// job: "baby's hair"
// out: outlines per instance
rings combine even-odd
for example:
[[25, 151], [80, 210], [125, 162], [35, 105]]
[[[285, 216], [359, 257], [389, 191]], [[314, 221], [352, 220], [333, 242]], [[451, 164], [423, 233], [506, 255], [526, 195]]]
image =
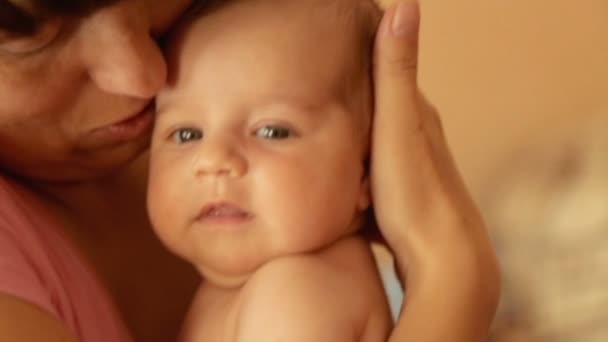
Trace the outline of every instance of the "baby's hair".
[[382, 14], [380, 9], [373, 0], [315, 0], [326, 6], [329, 14], [332, 14], [331, 10], [335, 11], [335, 18], [343, 20], [343, 22], [336, 22], [336, 29], [344, 28], [348, 30], [351, 29], [355, 30], [359, 45], [361, 49], [359, 56], [366, 58], [362, 62], [366, 64], [370, 63], [371, 51], [373, 45], [374, 39]]
[[[337, 11], [337, 18], [343, 19], [343, 23], [336, 23], [337, 29], [354, 30], [356, 39], [355, 43], [357, 48], [354, 58], [356, 68], [366, 70], [371, 72], [372, 57], [372, 53], [376, 32], [382, 16], [382, 12], [373, 0], [330, 0], [325, 3], [332, 4]], [[362, 75], [367, 78], [368, 75]]]
[[[344, 24], [354, 24], [353, 28], [359, 30], [358, 35], [362, 40], [363, 46], [367, 46], [365, 53], [372, 43], [378, 25], [382, 14], [380, 9], [374, 0], [282, 0], [285, 1], [308, 1], [318, 6], [322, 6], [321, 9], [326, 10], [328, 14], [336, 14], [335, 18], [345, 19]], [[187, 21], [192, 20], [203, 14], [214, 10], [221, 6], [231, 2], [248, 1], [251, 0], [195, 0], [183, 20]], [[339, 28], [339, 23], [336, 23], [336, 27]], [[366, 52], [364, 55], [370, 55]]]
[[[374, 40], [375, 34], [381, 18], [382, 14], [381, 10], [374, 0], [278, 0], [281, 1], [307, 1], [316, 6], [333, 19], [343, 20], [340, 22], [336, 21], [336, 29], [355, 30], [357, 39], [359, 37], [358, 45], [361, 50], [357, 55], [362, 58], [362, 65], [369, 65], [371, 61], [371, 50]], [[231, 2], [252, 1], [250, 0], [194, 0], [194, 1], [188, 12], [183, 19], [184, 22], [188, 22]]]
[[373, 110], [373, 99], [371, 86], [372, 72], [372, 54], [376, 33], [383, 13], [374, 0], [329, 0], [325, 1], [319, 0], [325, 4], [328, 10], [335, 10], [335, 17], [339, 19], [336, 23], [336, 29], [343, 29], [346, 33], [354, 31], [355, 43], [355, 49], [352, 61], [352, 68], [345, 81], [345, 97], [361, 101], [354, 104], [356, 108], [351, 108], [360, 118], [360, 132], [362, 132], [362, 140], [368, 143], [371, 126], [371, 114]]

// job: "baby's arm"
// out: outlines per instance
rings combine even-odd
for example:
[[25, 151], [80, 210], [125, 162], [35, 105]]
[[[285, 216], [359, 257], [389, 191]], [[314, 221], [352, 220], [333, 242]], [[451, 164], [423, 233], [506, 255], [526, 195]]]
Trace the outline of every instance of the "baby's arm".
[[243, 299], [237, 325], [236, 342], [266, 341], [273, 342], [277, 341], [306, 342], [386, 341], [392, 327], [392, 323], [381, 286], [372, 284], [375, 280], [373, 273], [363, 279], [346, 269], [330, 264], [326, 260], [313, 256], [294, 256], [275, 261], [261, 269], [254, 277], [243, 294]]

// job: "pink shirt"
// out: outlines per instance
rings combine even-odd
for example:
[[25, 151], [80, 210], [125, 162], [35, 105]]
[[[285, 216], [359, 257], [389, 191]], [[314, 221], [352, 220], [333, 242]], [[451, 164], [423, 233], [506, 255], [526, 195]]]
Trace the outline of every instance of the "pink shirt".
[[60, 320], [82, 342], [131, 342], [132, 340], [110, 297], [81, 257], [61, 234], [40, 203], [22, 187], [0, 175], [0, 292], [14, 296], [38, 306]]

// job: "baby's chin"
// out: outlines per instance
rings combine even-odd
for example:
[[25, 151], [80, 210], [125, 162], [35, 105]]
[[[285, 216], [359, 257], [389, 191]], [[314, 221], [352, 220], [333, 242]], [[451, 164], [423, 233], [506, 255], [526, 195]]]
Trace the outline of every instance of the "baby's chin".
[[196, 265], [195, 265], [197, 269], [204, 279], [206, 283], [209, 283], [217, 287], [225, 289], [236, 289], [240, 288], [244, 285], [254, 272], [254, 270], [248, 272], [242, 271], [244, 272], [230, 273], [225, 270]]
[[218, 287], [228, 289], [238, 288], [244, 285], [249, 279], [259, 268], [277, 258], [279, 258], [283, 255], [276, 253], [267, 253], [259, 249], [256, 253], [231, 253], [228, 255], [210, 255], [206, 253], [197, 260], [189, 260], [195, 267], [206, 281]]
[[242, 286], [262, 267], [282, 258], [292, 256], [298, 254], [310, 253], [324, 247], [324, 245], [313, 248], [309, 246], [292, 246], [268, 250], [266, 250], [262, 247], [247, 251], [243, 250], [237, 250], [231, 253], [213, 253], [208, 249], [202, 250], [195, 260], [192, 258], [187, 258], [194, 266], [206, 281], [218, 287], [228, 289], [234, 289]]

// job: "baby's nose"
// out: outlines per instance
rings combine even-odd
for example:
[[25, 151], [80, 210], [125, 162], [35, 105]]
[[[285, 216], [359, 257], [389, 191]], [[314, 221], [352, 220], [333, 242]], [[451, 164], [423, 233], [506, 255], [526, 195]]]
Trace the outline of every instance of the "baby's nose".
[[199, 153], [196, 168], [196, 172], [198, 176], [213, 175], [219, 175], [231, 177], [240, 177], [244, 175], [247, 170], [247, 161], [242, 152], [236, 147], [221, 143], [215, 143], [207, 142]]

